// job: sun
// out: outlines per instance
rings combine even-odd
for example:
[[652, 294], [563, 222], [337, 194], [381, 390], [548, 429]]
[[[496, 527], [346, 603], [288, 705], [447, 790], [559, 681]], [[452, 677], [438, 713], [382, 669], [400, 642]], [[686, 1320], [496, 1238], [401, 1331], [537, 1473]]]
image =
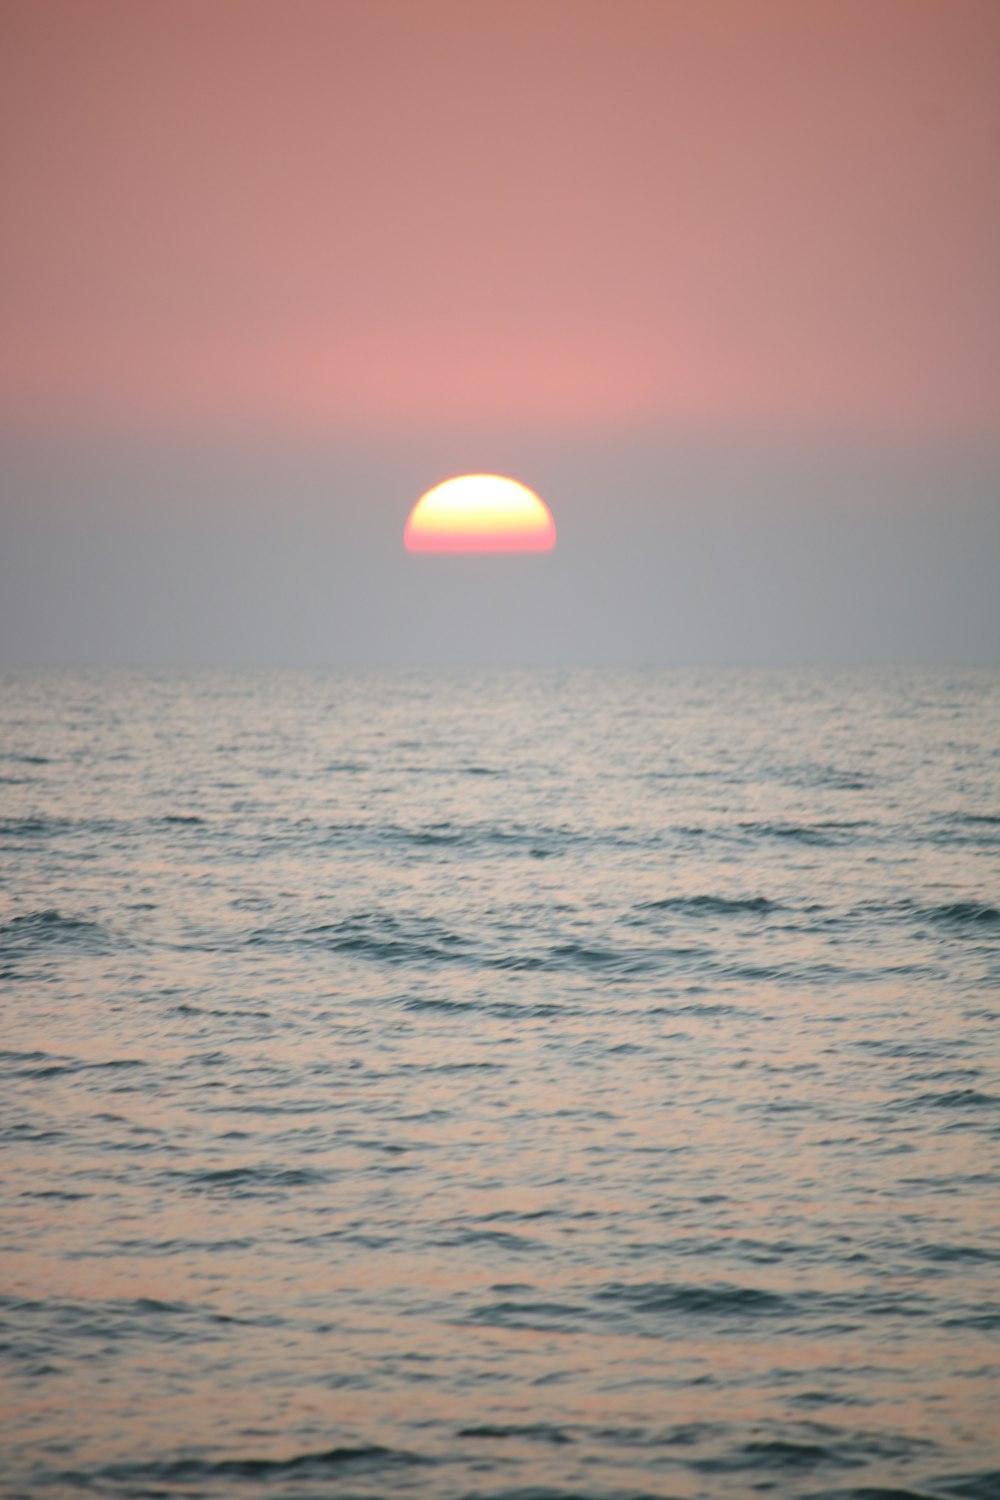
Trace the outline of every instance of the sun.
[[473, 474], [452, 478], [427, 491], [412, 509], [404, 533], [404, 544], [410, 552], [541, 552], [553, 549], [556, 539], [555, 523], [548, 507], [531, 489], [512, 479], [492, 474]]

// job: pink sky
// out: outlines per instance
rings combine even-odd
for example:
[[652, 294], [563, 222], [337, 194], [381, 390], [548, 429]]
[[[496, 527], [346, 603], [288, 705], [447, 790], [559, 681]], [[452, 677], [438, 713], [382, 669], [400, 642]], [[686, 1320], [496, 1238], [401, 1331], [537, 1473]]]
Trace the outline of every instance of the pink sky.
[[387, 434], [427, 430], [823, 432], [997, 440], [1000, 426], [1000, 4], [986, 0], [421, 0], [0, 0], [0, 424], [8, 429]]

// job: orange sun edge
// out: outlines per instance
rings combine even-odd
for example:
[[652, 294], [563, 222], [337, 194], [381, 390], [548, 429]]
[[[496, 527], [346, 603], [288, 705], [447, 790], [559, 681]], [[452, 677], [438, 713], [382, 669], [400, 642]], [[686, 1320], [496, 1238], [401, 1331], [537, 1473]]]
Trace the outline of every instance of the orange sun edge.
[[492, 533], [451, 531], [447, 532], [421, 531], [407, 527], [404, 537], [406, 549], [412, 552], [543, 552], [554, 549], [556, 538], [554, 523], [549, 525], [515, 530], [506, 530]]

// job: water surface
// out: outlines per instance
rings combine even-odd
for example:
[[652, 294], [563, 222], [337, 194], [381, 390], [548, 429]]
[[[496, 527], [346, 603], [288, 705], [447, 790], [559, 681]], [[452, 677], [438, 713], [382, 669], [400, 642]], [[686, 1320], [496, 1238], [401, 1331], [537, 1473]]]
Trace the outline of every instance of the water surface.
[[6, 1493], [19, 1496], [504, 1497], [996, 1496], [1000, 1138], [1000, 675], [993, 673], [647, 673], [450, 675], [35, 675], [0, 681], [0, 1139], [3, 1149], [0, 1406]]

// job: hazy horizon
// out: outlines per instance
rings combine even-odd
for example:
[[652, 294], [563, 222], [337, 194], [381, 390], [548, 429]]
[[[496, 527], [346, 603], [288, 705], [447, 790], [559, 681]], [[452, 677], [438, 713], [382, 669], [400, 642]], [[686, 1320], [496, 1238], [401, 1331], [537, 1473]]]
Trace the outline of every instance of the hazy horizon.
[[559, 541], [553, 554], [523, 557], [413, 556], [402, 549], [405, 518], [421, 488], [444, 476], [442, 458], [429, 447], [376, 455], [357, 446], [352, 455], [260, 445], [252, 459], [241, 450], [89, 446], [72, 453], [22, 445], [5, 463], [7, 499], [0, 527], [0, 667], [126, 665], [144, 666], [371, 665], [997, 664], [1000, 660], [998, 466], [983, 458], [807, 449], [775, 454], [758, 446], [620, 444], [486, 448], [542, 493], [555, 512]]

